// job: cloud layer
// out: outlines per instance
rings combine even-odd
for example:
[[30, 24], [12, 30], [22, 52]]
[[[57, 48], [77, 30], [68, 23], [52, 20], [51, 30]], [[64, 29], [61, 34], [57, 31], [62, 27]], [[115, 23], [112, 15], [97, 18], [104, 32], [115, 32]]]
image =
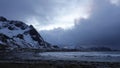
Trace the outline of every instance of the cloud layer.
[[[82, 47], [97, 46], [106, 46], [114, 48], [118, 48], [119, 50], [120, 46], [120, 18], [119, 20], [120, 16], [120, 6], [116, 3], [111, 2], [108, 0], [100, 1], [102, 0], [94, 0], [94, 3], [92, 8], [93, 8], [92, 12], [89, 18], [87, 19], [82, 19], [79, 21], [78, 22], [80, 23], [75, 24], [74, 28], [70, 30], [65, 31], [65, 30], [60, 29], [56, 29], [52, 31], [43, 31], [44, 36], [46, 40], [50, 41], [51, 43], [58, 44], [75, 45], [84, 46]], [[48, 40], [47, 36], [51, 37]], [[56, 42], [54, 41], [57, 40]]]
[[4, 16], [10, 19], [22, 20], [23, 21], [27, 23], [27, 24], [31, 24], [35, 26], [38, 30], [49, 30], [60, 27], [64, 29], [67, 29], [72, 27], [73, 25], [74, 27], [74, 19], [87, 17], [89, 14], [89, 10], [91, 9], [89, 9], [92, 2], [92, 0], [91, 1], [87, 0], [83, 1], [85, 0], [34, 0], [36, 1], [30, 0], [19, 0], [21, 1], [13, 0], [0, 0], [0, 15]]

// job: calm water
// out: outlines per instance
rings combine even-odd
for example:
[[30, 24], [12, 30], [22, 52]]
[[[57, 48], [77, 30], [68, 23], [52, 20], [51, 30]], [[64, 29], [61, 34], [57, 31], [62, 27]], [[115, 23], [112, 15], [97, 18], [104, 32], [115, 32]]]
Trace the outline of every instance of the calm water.
[[106, 62], [120, 62], [120, 52], [42, 52], [44, 53], [39, 53], [39, 56], [43, 57], [44, 60], [69, 60], [84, 61], [91, 61]]

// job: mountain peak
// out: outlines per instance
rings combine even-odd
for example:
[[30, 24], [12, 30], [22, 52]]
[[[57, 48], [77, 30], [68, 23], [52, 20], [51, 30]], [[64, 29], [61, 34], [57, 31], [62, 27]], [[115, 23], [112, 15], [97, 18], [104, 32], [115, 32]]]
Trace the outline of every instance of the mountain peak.
[[5, 17], [1, 16], [0, 17], [0, 21], [7, 21], [7, 19]]
[[4, 17], [0, 16], [0, 46], [3, 45], [5, 45], [16, 48], [16, 47], [19, 48], [17, 47], [24, 48], [42, 48], [47, 47], [47, 42], [45, 41], [44, 40], [34, 27], [31, 25], [30, 26], [24, 23], [24, 22], [12, 20], [8, 20]]

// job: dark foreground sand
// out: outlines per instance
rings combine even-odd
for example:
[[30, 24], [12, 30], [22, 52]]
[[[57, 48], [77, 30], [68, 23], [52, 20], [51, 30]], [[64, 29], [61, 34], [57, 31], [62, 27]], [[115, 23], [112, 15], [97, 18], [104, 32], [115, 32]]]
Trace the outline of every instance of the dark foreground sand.
[[0, 61], [0, 68], [120, 68], [120, 62], [94, 62], [80, 61], [65, 61], [61, 60], [57, 61], [59, 60], [56, 61], [44, 60], [45, 61], [41, 60], [26, 60], [22, 61], [18, 60], [20, 61], [17, 60], [15, 61]]

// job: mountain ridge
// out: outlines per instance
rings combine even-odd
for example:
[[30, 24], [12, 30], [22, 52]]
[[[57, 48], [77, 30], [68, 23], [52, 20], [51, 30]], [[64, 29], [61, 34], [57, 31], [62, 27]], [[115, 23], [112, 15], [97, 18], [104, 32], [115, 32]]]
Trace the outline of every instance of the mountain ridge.
[[28, 25], [21, 21], [9, 20], [8, 21], [5, 17], [1, 16], [0, 17], [0, 45], [4, 45], [14, 48], [38, 48], [36, 49], [43, 48], [49, 48], [51, 47], [49, 43], [45, 41], [44, 40], [42, 37], [32, 25]]

